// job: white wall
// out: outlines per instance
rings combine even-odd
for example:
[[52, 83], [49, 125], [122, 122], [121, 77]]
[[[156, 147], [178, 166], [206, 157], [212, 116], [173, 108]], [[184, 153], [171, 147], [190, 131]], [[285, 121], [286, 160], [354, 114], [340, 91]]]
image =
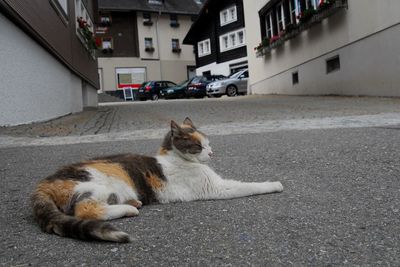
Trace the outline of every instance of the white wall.
[[230, 69], [230, 65], [247, 61], [247, 57], [242, 57], [242, 58], [220, 63], [217, 64], [216, 62], [200, 67], [196, 69], [196, 75], [200, 75], [201, 76], [203, 72], [210, 71], [211, 71], [211, 74], [216, 75], [222, 75], [229, 76], [231, 73]]
[[[0, 125], [15, 125], [47, 120], [71, 113], [81, 111], [83, 107], [82, 83], [80, 78], [72, 73], [38, 44], [2, 15], [0, 13], [0, 30], [1, 34], [0, 45]], [[91, 105], [97, 105], [97, 100], [89, 92], [87, 98], [87, 103]]]
[[[254, 49], [261, 41], [260, 22], [258, 12], [269, 0], [261, 1], [244, 1], [246, 27], [252, 29], [252, 31], [247, 30], [248, 53], [250, 73], [249, 88], [252, 93], [315, 94], [381, 95], [400, 96], [399, 90], [395, 88], [399, 81], [395, 70], [400, 70], [399, 63], [399, 28], [396, 24], [400, 23], [400, 1], [396, 0], [377, 1], [373, 0], [349, 0], [349, 8], [342, 11], [305, 31], [295, 38], [284, 43], [282, 47], [272, 50], [271, 54], [257, 58]], [[326, 76], [325, 61], [329, 56], [340, 54], [341, 70]], [[299, 71], [300, 84], [292, 87], [291, 75], [292, 71]]]

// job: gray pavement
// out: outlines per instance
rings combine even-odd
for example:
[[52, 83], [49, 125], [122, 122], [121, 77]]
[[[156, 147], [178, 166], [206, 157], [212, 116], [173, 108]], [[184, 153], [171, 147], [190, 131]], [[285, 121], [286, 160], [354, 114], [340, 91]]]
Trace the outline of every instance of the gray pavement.
[[[382, 98], [298, 97], [270, 96], [195, 100], [167, 101], [110, 105], [45, 123], [0, 129], [1, 225], [0, 265], [9, 266], [280, 266], [400, 266], [400, 99]], [[145, 206], [138, 217], [117, 220], [112, 223], [133, 236], [131, 244], [90, 243], [43, 234], [33, 220], [29, 206], [29, 195], [36, 182], [63, 165], [96, 156], [126, 152], [154, 154], [160, 143], [158, 136], [172, 118], [181, 120], [189, 115], [199, 126], [212, 132], [210, 137], [215, 155], [212, 165], [222, 176], [247, 181], [280, 180], [285, 188], [283, 193], [250, 197], [223, 201], [211, 201]], [[124, 139], [113, 138], [127, 131], [142, 135], [125, 135]], [[64, 137], [79, 141], [63, 144]], [[50, 137], [32, 138], [43, 133]], [[81, 139], [89, 135], [91, 140]], [[104, 109], [111, 113], [105, 116]]]

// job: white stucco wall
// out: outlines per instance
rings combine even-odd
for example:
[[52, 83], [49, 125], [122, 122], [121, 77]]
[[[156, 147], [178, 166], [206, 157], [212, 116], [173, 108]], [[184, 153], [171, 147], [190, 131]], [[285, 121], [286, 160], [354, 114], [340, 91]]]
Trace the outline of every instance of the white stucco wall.
[[[333, 94], [399, 96], [399, 78], [397, 74], [400, 70], [399, 54], [400, 55], [399, 29], [396, 25], [400, 23], [400, 1], [396, 0], [377, 1], [373, 0], [348, 0], [349, 8], [340, 12], [307, 30], [277, 49], [272, 50], [271, 54], [257, 58], [254, 49], [261, 40], [260, 22], [258, 12], [269, 0], [261, 1], [244, 1], [246, 27], [253, 30], [247, 32], [249, 66], [250, 70], [249, 89], [252, 93], [300, 94]], [[325, 60], [334, 55], [340, 55], [341, 70], [327, 75]], [[292, 71], [298, 71], [300, 81], [298, 85], [292, 86]]]
[[[82, 83], [81, 79], [64, 66], [33, 40], [1, 14], [0, 15], [0, 90], [0, 125], [15, 125], [47, 120], [71, 113], [83, 110], [83, 102]], [[92, 105], [97, 105], [97, 95], [94, 99], [92, 94], [88, 93], [86, 102]]]
[[211, 74], [216, 75], [223, 75], [228, 76], [231, 74], [230, 70], [230, 66], [234, 64], [237, 64], [243, 62], [247, 62], [247, 57], [243, 57], [237, 59], [225, 62], [219, 63], [214, 62], [210, 64], [200, 67], [196, 69], [196, 75], [200, 75], [201, 76], [203, 72], [210, 71], [211, 71]]

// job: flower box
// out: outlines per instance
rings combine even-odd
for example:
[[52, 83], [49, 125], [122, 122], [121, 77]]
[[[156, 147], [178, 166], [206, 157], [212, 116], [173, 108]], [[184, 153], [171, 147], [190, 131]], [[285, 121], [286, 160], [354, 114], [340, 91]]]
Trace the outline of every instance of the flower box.
[[153, 21], [149, 20], [150, 19], [146, 19], [144, 20], [143, 21], [143, 25], [146, 26], [152, 26], [153, 25]]
[[321, 4], [316, 15], [315, 16], [315, 20], [317, 21], [321, 21], [326, 18], [331, 16], [336, 13], [343, 8], [347, 8], [348, 7], [347, 0], [338, 0], [334, 1], [332, 0], [328, 2], [324, 2], [324, 4]]
[[174, 53], [181, 53], [181, 48], [173, 48], [172, 51]]
[[147, 52], [154, 52], [155, 51], [154, 47], [146, 47], [145, 50]]

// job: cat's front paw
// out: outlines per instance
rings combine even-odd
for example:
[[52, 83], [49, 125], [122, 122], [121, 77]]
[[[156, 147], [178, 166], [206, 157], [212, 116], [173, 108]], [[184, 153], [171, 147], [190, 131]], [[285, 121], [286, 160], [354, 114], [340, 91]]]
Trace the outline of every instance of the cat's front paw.
[[283, 190], [283, 184], [282, 186], [281, 182], [277, 181], [278, 182], [273, 182], [274, 185], [276, 189], [275, 192], [282, 192]]

